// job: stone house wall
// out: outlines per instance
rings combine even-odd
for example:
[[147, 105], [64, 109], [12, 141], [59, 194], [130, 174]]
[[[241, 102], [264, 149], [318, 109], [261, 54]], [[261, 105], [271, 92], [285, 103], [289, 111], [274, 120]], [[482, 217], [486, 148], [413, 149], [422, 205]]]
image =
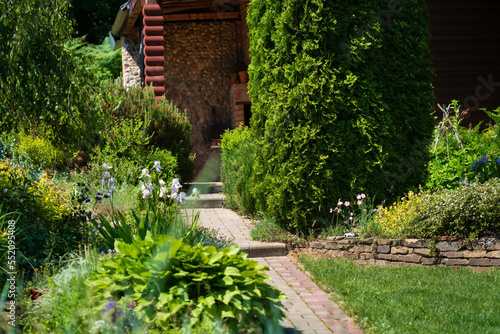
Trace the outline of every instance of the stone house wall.
[[463, 266], [500, 267], [500, 239], [484, 238], [474, 243], [467, 243], [462, 240], [450, 238], [444, 238], [437, 241], [412, 239], [378, 239], [370, 238], [362, 239], [339, 237], [330, 237], [325, 241], [317, 241], [295, 246], [294, 253], [337, 258], [339, 257], [357, 260], [370, 264], [439, 265]]
[[129, 37], [122, 36], [120, 40], [122, 45], [122, 61], [123, 83], [124, 87], [129, 88], [127, 87], [141, 86], [141, 76], [139, 64], [140, 60], [140, 45], [137, 37], [134, 41], [134, 39]]
[[230, 88], [229, 81], [224, 75], [237, 63], [236, 30], [236, 23], [232, 21], [197, 21], [193, 22], [169, 22], [164, 24], [165, 34], [165, 95], [167, 99], [172, 101], [181, 111], [185, 110], [192, 124], [192, 138], [196, 155], [195, 175], [201, 169], [211, 153], [211, 139], [218, 139], [224, 130], [231, 127], [230, 101], [229, 96]]

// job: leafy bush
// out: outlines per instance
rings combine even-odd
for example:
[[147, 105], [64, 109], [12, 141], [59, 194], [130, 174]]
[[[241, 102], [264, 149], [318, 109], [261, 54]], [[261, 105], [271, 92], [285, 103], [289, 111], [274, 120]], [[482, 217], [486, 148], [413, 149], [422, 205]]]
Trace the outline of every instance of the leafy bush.
[[[489, 126], [483, 131], [480, 130], [481, 124], [469, 129], [460, 126], [464, 113], [459, 113], [460, 105], [454, 100], [449, 107], [450, 114], [445, 116], [435, 129], [435, 136], [434, 145], [432, 148], [431, 159], [428, 166], [428, 175], [425, 188], [434, 191], [441, 189], [453, 189], [459, 187], [461, 180], [474, 180], [476, 175], [483, 174], [483, 183], [487, 177], [500, 176], [496, 173], [494, 164], [496, 159], [500, 157], [499, 125]], [[473, 163], [479, 159], [482, 155], [490, 157], [490, 172], [480, 167], [475, 171], [472, 167]], [[453, 128], [455, 128], [458, 139], [456, 138]], [[494, 117], [495, 113], [488, 113]], [[500, 112], [499, 108], [496, 112]]]
[[463, 185], [459, 188], [451, 190], [445, 189], [434, 193], [422, 192], [417, 195], [411, 194], [405, 199], [388, 209], [382, 209], [382, 215], [377, 219], [389, 236], [402, 237], [431, 238], [442, 236], [454, 236], [471, 240], [486, 236], [500, 235], [500, 179], [493, 179], [483, 183], [472, 183], [468, 185]]
[[388, 207], [379, 207], [380, 214], [374, 216], [374, 222], [380, 226], [381, 235], [380, 236], [392, 238], [401, 238], [410, 237], [408, 231], [410, 228], [410, 222], [418, 215], [419, 207], [426, 197], [430, 196], [430, 192], [425, 192], [415, 193], [410, 191], [407, 195]]
[[318, 207], [332, 207], [338, 198], [351, 198], [362, 192], [371, 194], [376, 200], [393, 199], [424, 182], [426, 161], [434, 123], [432, 115], [433, 103], [427, 12], [425, 2], [421, 0], [404, 1], [404, 7], [400, 2], [383, 0], [356, 2], [320, 1], [275, 1], [255, 0], [250, 3], [248, 13], [251, 55], [249, 92], [252, 103], [252, 131], [256, 139], [256, 156], [253, 183], [258, 210], [267, 211], [280, 225], [304, 231], [319, 216]]
[[240, 209], [245, 215], [255, 213], [255, 204], [256, 200], [253, 194], [250, 181], [255, 160], [255, 145], [250, 130], [241, 126], [233, 130], [228, 130], [223, 134], [221, 146], [222, 152], [221, 177], [223, 184], [223, 191], [225, 195], [225, 206], [234, 210]]
[[278, 322], [284, 315], [279, 308], [284, 297], [278, 290], [266, 284], [267, 276], [259, 271], [267, 269], [250, 260], [235, 247], [218, 250], [212, 246], [207, 247], [197, 246], [193, 247], [182, 244], [182, 239], [175, 239], [166, 235], [153, 236], [148, 232], [144, 240], [135, 235], [132, 245], [117, 240], [115, 244], [116, 255], [102, 260], [96, 272], [88, 282], [94, 288], [97, 312], [103, 309], [110, 300], [117, 301], [123, 298], [136, 302], [134, 313], [152, 328], [167, 330], [174, 330], [186, 324], [191, 328], [200, 329], [214, 328], [218, 321], [232, 330], [243, 332], [258, 328], [264, 329], [268, 332], [280, 328]]
[[125, 119], [115, 123], [109, 130], [102, 134], [103, 145], [95, 147], [91, 160], [93, 167], [90, 172], [91, 176], [97, 179], [101, 179], [101, 171], [100, 167], [104, 162], [113, 167], [116, 176], [119, 183], [125, 183], [135, 185], [138, 183], [139, 171], [144, 162], [153, 159], [161, 163], [163, 170], [163, 177], [167, 179], [174, 178], [179, 174], [178, 161], [170, 151], [152, 146], [149, 143], [151, 137], [146, 135], [143, 130], [143, 122], [139, 120], [129, 119]]
[[88, 230], [86, 222], [87, 217], [85, 211], [79, 210], [78, 203], [72, 203], [68, 194], [61, 189], [55, 187], [47, 176], [40, 178], [35, 174], [30, 174], [23, 169], [15, 168], [3, 159], [0, 163], [0, 183], [2, 187], [0, 194], [0, 205], [4, 213], [14, 212], [20, 215], [15, 225], [19, 232], [16, 246], [19, 255], [18, 263], [26, 269], [42, 264], [49, 257], [56, 258], [75, 248], [86, 240]]
[[122, 65], [121, 48], [115, 51], [113, 51], [109, 42], [109, 37], [106, 37], [100, 45], [92, 44], [84, 44], [84, 38], [76, 38], [73, 42], [72, 48], [78, 53], [88, 57], [93, 60], [92, 68], [96, 70], [97, 75], [102, 79], [114, 79], [119, 78], [122, 71]]
[[194, 158], [191, 154], [192, 146], [191, 137], [191, 125], [186, 114], [181, 112], [174, 106], [172, 102], [168, 101], [163, 97], [160, 101], [155, 98], [152, 87], [148, 87], [143, 90], [133, 88], [127, 89], [110, 84], [107, 88], [109, 91], [104, 109], [111, 113], [114, 119], [111, 123], [109, 131], [112, 132], [112, 129], [122, 122], [142, 122], [142, 128], [137, 123], [133, 126], [135, 138], [127, 137], [133, 141], [142, 140], [147, 141], [147, 145], [163, 150], [167, 150], [171, 152], [178, 162], [180, 177], [184, 180], [191, 180]]
[[20, 129], [49, 128], [53, 131], [54, 139], [70, 146], [79, 146], [89, 142], [99, 127], [103, 115], [98, 107], [99, 94], [96, 88], [98, 85], [97, 76], [86, 68], [88, 62], [68, 48], [67, 44], [74, 32], [69, 14], [69, 2], [53, 0], [0, 1], [0, 52], [6, 65], [0, 68], [0, 103], [0, 131], [16, 132]]

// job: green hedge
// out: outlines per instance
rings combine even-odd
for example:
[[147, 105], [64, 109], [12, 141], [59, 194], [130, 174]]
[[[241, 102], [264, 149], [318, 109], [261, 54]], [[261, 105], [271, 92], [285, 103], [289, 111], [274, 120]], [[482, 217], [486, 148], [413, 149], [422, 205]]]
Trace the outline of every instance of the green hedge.
[[287, 0], [275, 1], [255, 0], [250, 3], [248, 19], [252, 60], [249, 68], [250, 78], [249, 91], [253, 110], [252, 129], [257, 139], [256, 159], [253, 183], [258, 209], [266, 211], [278, 222], [293, 229], [305, 230], [340, 198], [348, 198], [363, 192], [379, 200], [392, 199], [424, 181], [427, 146], [432, 134], [434, 122], [432, 115], [433, 101], [427, 12], [425, 1], [379, 1], [346, 2], [313, 0], [299, 1]]
[[225, 207], [235, 210], [240, 210], [246, 215], [255, 213], [255, 199], [250, 182], [255, 161], [255, 148], [251, 133], [247, 128], [240, 127], [230, 131], [223, 133], [221, 146], [222, 152], [221, 177], [223, 184], [223, 190], [225, 197]]

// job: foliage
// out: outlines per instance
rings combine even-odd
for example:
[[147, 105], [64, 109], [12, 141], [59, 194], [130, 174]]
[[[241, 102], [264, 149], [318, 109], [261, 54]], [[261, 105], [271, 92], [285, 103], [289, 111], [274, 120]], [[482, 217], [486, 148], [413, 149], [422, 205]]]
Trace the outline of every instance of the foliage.
[[[435, 131], [435, 136], [434, 145], [432, 149], [432, 158], [429, 163], [428, 168], [428, 175], [425, 188], [434, 191], [445, 188], [452, 189], [459, 187], [461, 181], [466, 179], [473, 180], [480, 170], [475, 171], [471, 168], [473, 163], [483, 155], [491, 157], [491, 163], [493, 166], [493, 161], [500, 157], [499, 125], [489, 126], [483, 132], [480, 129], [482, 125], [480, 124], [468, 129], [459, 125], [464, 118], [465, 112], [459, 113], [460, 107], [457, 101], [452, 101], [449, 107], [451, 113], [439, 123]], [[488, 177], [495, 176], [494, 167]], [[454, 127], [456, 131], [456, 136], [452, 130]], [[494, 116], [496, 114], [490, 112], [489, 114]], [[496, 112], [500, 112], [498, 108]]]
[[[155, 98], [153, 88], [149, 87], [142, 90], [136, 88], [126, 89], [120, 86], [107, 84], [106, 88], [109, 92], [103, 107], [115, 119], [105, 131], [112, 133], [115, 127], [123, 127], [126, 133], [134, 134], [135, 138], [126, 137], [134, 142], [141, 140], [150, 147], [170, 151], [177, 160], [181, 179], [188, 180], [192, 177], [193, 161], [194, 157], [191, 156], [192, 143], [191, 138], [191, 124], [186, 114], [179, 111], [172, 102], [168, 101], [163, 97], [160, 101]], [[106, 138], [102, 138], [104, 142], [101, 146], [107, 145]], [[133, 128], [133, 132], [127, 128]], [[121, 125], [124, 121], [126, 125]], [[140, 125], [142, 122], [142, 130]], [[154, 152], [153, 148], [150, 152]]]
[[255, 222], [251, 231], [250, 230], [250, 235], [253, 240], [257, 240], [267, 242], [283, 242], [288, 243], [292, 239], [292, 235], [277, 224], [273, 220], [265, 218], [262, 218]]
[[109, 38], [107, 37], [103, 40], [101, 44], [88, 44], [84, 42], [85, 38], [76, 38], [72, 41], [71, 48], [76, 51], [76, 53], [88, 58], [92, 61], [87, 68], [95, 70], [97, 75], [101, 80], [106, 79], [115, 79], [119, 78], [122, 71], [122, 64], [121, 49], [113, 51], [109, 42]]
[[270, 333], [279, 327], [278, 322], [283, 315], [279, 307], [284, 297], [279, 291], [265, 283], [267, 276], [259, 271], [267, 269], [250, 260], [235, 247], [218, 250], [214, 247], [192, 246], [183, 245], [182, 239], [176, 239], [166, 235], [152, 236], [148, 231], [145, 239], [135, 236], [131, 245], [118, 240], [115, 242], [116, 255], [102, 260], [96, 272], [89, 281], [96, 295], [96, 309], [101, 311], [111, 298], [118, 300], [125, 298], [136, 302], [137, 306], [134, 311], [138, 318], [153, 328], [171, 330], [181, 327], [183, 323], [195, 328], [212, 328], [219, 320], [229, 328], [243, 331], [261, 327]]
[[116, 122], [109, 130], [103, 132], [101, 137], [103, 141], [102, 145], [95, 147], [91, 160], [94, 165], [94, 169], [90, 173], [94, 176], [100, 172], [99, 167], [105, 162], [114, 167], [115, 173], [119, 178], [119, 182], [136, 185], [137, 181], [139, 166], [143, 165], [145, 160], [154, 159], [160, 161], [163, 167], [163, 176], [168, 179], [177, 176], [179, 172], [177, 160], [170, 151], [149, 145], [151, 137], [144, 134], [142, 121], [133, 119], [126, 119], [120, 122]]
[[430, 192], [425, 192], [415, 193], [411, 191], [409, 193], [390, 206], [386, 207], [379, 207], [380, 214], [374, 216], [374, 222], [380, 226], [381, 233], [380, 236], [391, 238], [402, 238], [409, 237], [408, 232], [410, 223], [418, 214], [419, 207], [426, 196], [430, 196]]
[[432, 115], [433, 103], [427, 12], [425, 2], [417, 0], [405, 1], [404, 5], [397, 1], [340, 2], [336, 1], [275, 1], [255, 0], [249, 4], [248, 19], [252, 61], [249, 67], [250, 80], [249, 89], [253, 112], [251, 129], [256, 139], [256, 153], [253, 184], [258, 210], [265, 211], [282, 226], [298, 230], [306, 230], [315, 219], [321, 218], [317, 207], [332, 207], [337, 198], [350, 198], [362, 192], [369, 193], [378, 201], [395, 198], [424, 181], [428, 147], [434, 124]]
[[381, 209], [382, 215], [376, 218], [381, 225], [383, 230], [387, 232], [389, 236], [402, 237], [431, 238], [442, 236], [454, 236], [470, 240], [474, 240], [483, 236], [500, 235], [500, 179], [492, 179], [483, 184], [477, 183], [466, 184], [454, 190], [445, 189], [434, 193], [422, 192], [417, 195], [411, 193], [407, 198], [387, 209]]
[[51, 135], [43, 132], [38, 134], [21, 132], [17, 134], [5, 135], [3, 140], [7, 145], [7, 154], [14, 164], [30, 169], [32, 171], [41, 171], [45, 169], [55, 169], [59, 167], [67, 165], [75, 155], [67, 151], [67, 147], [57, 147], [49, 138]]
[[256, 213], [255, 204], [256, 200], [253, 194], [250, 181], [255, 160], [255, 145], [249, 129], [241, 126], [232, 130], [228, 130], [223, 134], [221, 146], [222, 152], [221, 177], [223, 184], [223, 190], [225, 197], [225, 207], [235, 210], [240, 209], [244, 215]]
[[83, 333], [89, 331], [92, 320], [100, 319], [100, 315], [91, 313], [90, 291], [85, 282], [96, 269], [99, 259], [98, 254], [93, 250], [85, 248], [74, 253], [66, 255], [59, 264], [46, 267], [37, 272], [32, 281], [25, 286], [26, 296], [22, 302], [19, 314], [22, 314], [23, 333]]
[[12, 1], [0, 1], [0, 55], [4, 63], [9, 65], [0, 67], [0, 94], [1, 98], [0, 109], [0, 130], [15, 132], [20, 129], [32, 130], [40, 127], [51, 129], [54, 138], [49, 138], [61, 146], [78, 146], [91, 142], [100, 121], [102, 115], [97, 107], [99, 96], [96, 86], [97, 82], [94, 74], [85, 68], [87, 61], [70, 50], [65, 45], [73, 33], [72, 23], [68, 16], [69, 2], [54, 0], [16, 0]]
[[496, 288], [500, 283], [500, 270], [494, 269], [477, 271], [471, 268], [388, 266], [365, 266], [353, 261], [342, 259], [322, 259], [316, 260], [304, 256], [299, 259], [316, 280], [333, 291], [335, 301], [350, 315], [355, 317], [357, 323], [368, 333], [431, 333], [435, 334], [446, 333], [497, 333], [500, 328], [497, 306], [500, 300], [500, 291]]
[[40, 178], [35, 174], [30, 174], [27, 170], [17, 169], [4, 160], [0, 164], [0, 183], [2, 187], [0, 194], [0, 205], [5, 213], [14, 212], [20, 215], [15, 226], [19, 232], [16, 247], [19, 255], [18, 263], [27, 270], [32, 266], [38, 266], [49, 258], [56, 258], [75, 248], [85, 240], [88, 231], [86, 223], [87, 216], [85, 211], [80, 208], [78, 203], [72, 203], [68, 194], [57, 188], [53, 185], [49, 177], [45, 176]]

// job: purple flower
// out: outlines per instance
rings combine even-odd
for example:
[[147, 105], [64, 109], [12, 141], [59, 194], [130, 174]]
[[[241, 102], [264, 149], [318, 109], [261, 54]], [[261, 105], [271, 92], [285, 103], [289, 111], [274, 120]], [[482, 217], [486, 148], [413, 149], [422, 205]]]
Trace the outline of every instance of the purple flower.
[[486, 165], [488, 162], [488, 158], [484, 155], [482, 155], [480, 161]]
[[497, 163], [500, 167], [500, 158], [496, 160]]
[[477, 161], [474, 161], [471, 166], [471, 169], [474, 170], [476, 169], [476, 165]]
[[333, 213], [333, 208], [330, 208], [330, 213]]
[[358, 200], [357, 203], [359, 205], [363, 204], [362, 203], [362, 200]]

